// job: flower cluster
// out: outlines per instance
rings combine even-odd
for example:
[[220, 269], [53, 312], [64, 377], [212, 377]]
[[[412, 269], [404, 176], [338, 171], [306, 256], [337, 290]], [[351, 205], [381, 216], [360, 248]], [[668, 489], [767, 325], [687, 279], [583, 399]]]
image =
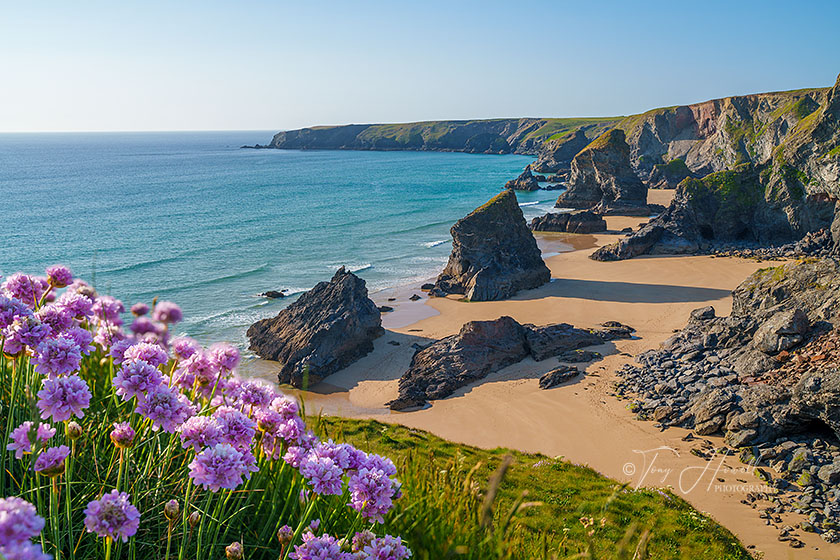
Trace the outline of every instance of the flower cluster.
[[[27, 357], [38, 375], [37, 406], [41, 419], [54, 423], [68, 422], [63, 441], [76, 448], [75, 441], [85, 433], [73, 419], [83, 419], [94, 398], [91, 388], [129, 417], [116, 418], [109, 438], [115, 447], [124, 451], [151, 436], [149, 429], [176, 436], [189, 456], [186, 471], [194, 485], [212, 493], [237, 489], [264, 465], [282, 461], [297, 472], [306, 489], [300, 493], [305, 506], [320, 496], [348, 496], [332, 499], [355, 510], [368, 520], [381, 523], [401, 492], [394, 465], [388, 458], [362, 452], [351, 445], [319, 440], [307, 427], [297, 402], [265, 381], [238, 377], [239, 351], [229, 344], [218, 344], [205, 348], [186, 336], [170, 340], [172, 327], [183, 320], [182, 310], [173, 302], [137, 303], [131, 306], [132, 322], [124, 328], [125, 304], [110, 296], [101, 296], [89, 285], [73, 277], [69, 269], [60, 265], [48, 268], [44, 278], [15, 273], [0, 284], [0, 348], [8, 357]], [[283, 546], [295, 545], [289, 556], [296, 559], [401, 560], [411, 555], [399, 538], [360, 533], [350, 553], [350, 543], [326, 534], [317, 537], [318, 519], [296, 544], [281, 538]], [[53, 478], [64, 476], [72, 450], [66, 445], [49, 445], [57, 430], [36, 419], [22, 423], [9, 434], [8, 448], [19, 459], [27, 458], [37, 474]], [[86, 530], [104, 538], [126, 541], [138, 531], [141, 516], [126, 494], [116, 489], [89, 503], [84, 513]], [[43, 520], [32, 513], [28, 528], [14, 529], [17, 518], [33, 506], [11, 498], [0, 503], [0, 553], [7, 558], [41, 558], [34, 553], [23, 557], [10, 547], [40, 549], [28, 541], [43, 528]], [[111, 387], [104, 387], [81, 365], [90, 361], [112, 369]], [[119, 461], [134, 454], [119, 452]], [[198, 511], [189, 515], [191, 525]]]

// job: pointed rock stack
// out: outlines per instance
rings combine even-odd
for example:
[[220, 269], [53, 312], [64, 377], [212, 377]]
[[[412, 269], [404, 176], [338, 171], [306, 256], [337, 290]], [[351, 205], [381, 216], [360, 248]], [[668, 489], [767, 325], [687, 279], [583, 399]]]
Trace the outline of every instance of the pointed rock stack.
[[429, 294], [440, 297], [449, 294], [462, 294], [470, 301], [489, 301], [509, 298], [520, 290], [536, 288], [548, 282], [551, 275], [541, 256], [540, 251], [519, 207], [513, 190], [505, 190], [458, 222], [451, 228], [453, 247], [448, 263], [438, 278]]
[[329, 375], [349, 365], [373, 350], [373, 340], [383, 333], [380, 311], [369, 297], [364, 280], [341, 267], [329, 282], [321, 282], [273, 318], [257, 321], [247, 331], [251, 349], [262, 358], [280, 362], [279, 381], [299, 388], [313, 385]]

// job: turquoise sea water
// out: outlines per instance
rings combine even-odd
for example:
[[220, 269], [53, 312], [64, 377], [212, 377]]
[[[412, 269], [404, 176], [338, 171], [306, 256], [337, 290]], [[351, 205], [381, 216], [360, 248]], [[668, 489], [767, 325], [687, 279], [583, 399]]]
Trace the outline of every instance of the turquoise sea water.
[[[0, 272], [7, 274], [18, 271], [41, 273], [48, 264], [64, 263], [85, 279], [94, 279], [97, 289], [131, 303], [159, 298], [178, 302], [186, 315], [179, 330], [206, 342], [227, 340], [245, 347], [245, 330], [254, 320], [276, 314], [291, 298], [270, 301], [257, 296], [262, 291], [284, 288], [295, 294], [331, 277], [337, 267], [345, 264], [365, 279], [372, 291], [434, 276], [444, 265], [451, 247], [449, 229], [455, 221], [492, 196], [534, 158], [447, 153], [241, 150], [240, 145], [268, 142], [272, 132], [205, 132], [181, 133], [0, 134], [0, 189], [4, 227], [0, 231]], [[519, 194], [527, 218], [545, 212], [557, 196], [554, 192]]]

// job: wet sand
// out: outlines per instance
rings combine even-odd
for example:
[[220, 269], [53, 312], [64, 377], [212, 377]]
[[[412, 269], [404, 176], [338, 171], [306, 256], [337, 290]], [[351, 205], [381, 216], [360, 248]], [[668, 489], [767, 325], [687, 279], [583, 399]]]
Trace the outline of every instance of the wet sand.
[[[672, 428], [662, 432], [650, 422], [639, 422], [612, 393], [613, 372], [636, 354], [655, 347], [685, 324], [691, 309], [713, 304], [720, 316], [731, 312], [730, 291], [752, 272], [768, 264], [736, 259], [701, 256], [681, 257], [645, 257], [614, 263], [601, 263], [587, 259], [593, 248], [616, 240], [620, 236], [608, 233], [552, 240], [580, 248], [545, 258], [553, 277], [549, 284], [502, 302], [464, 302], [454, 297], [429, 300], [417, 289], [388, 294], [398, 300], [387, 304], [395, 307], [416, 306], [382, 316], [388, 332], [376, 341], [374, 352], [304, 394], [308, 411], [396, 423], [429, 431], [450, 440], [486, 448], [505, 447], [563, 457], [575, 463], [586, 464], [604, 474], [635, 486], [669, 487], [734, 532], [746, 546], [753, 545], [769, 559], [840, 557], [840, 546], [826, 544], [817, 535], [796, 531], [806, 547], [796, 550], [777, 540], [779, 529], [765, 524], [758, 511], [740, 503], [747, 492], [759, 489], [762, 482], [733, 456], [708, 462], [690, 453], [703, 439], [720, 448], [722, 440], [708, 437], [683, 442], [687, 430]], [[542, 324], [568, 322], [580, 327], [592, 327], [612, 319], [637, 328], [636, 338], [594, 347], [606, 357], [587, 366], [586, 375], [549, 391], [538, 389], [538, 377], [560, 363], [554, 358], [537, 363], [529, 359], [499, 371], [420, 411], [397, 413], [387, 410], [383, 404], [397, 395], [397, 380], [407, 368], [414, 350], [411, 345], [454, 334], [468, 320], [491, 320], [507, 314], [522, 323]], [[643, 218], [608, 218], [610, 232], [645, 222]], [[405, 319], [422, 307], [427, 315], [409, 323]], [[404, 301], [413, 292], [424, 296], [418, 303]], [[782, 525], [794, 525], [803, 518], [787, 517]], [[540, 239], [542, 251], [551, 254], [544, 244], [553, 241]], [[270, 365], [262, 373], [271, 378]]]

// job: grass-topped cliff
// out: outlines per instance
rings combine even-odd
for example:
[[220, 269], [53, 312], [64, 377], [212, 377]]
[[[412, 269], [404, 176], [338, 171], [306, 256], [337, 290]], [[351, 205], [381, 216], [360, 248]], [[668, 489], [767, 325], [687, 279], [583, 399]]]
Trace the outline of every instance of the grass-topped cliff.
[[268, 147], [284, 149], [406, 150], [455, 151], [474, 153], [536, 153], [546, 140], [559, 139], [578, 129], [592, 130], [591, 137], [616, 124], [620, 118], [520, 118], [512, 119], [430, 121], [412, 123], [321, 126], [281, 132], [276, 135]]

